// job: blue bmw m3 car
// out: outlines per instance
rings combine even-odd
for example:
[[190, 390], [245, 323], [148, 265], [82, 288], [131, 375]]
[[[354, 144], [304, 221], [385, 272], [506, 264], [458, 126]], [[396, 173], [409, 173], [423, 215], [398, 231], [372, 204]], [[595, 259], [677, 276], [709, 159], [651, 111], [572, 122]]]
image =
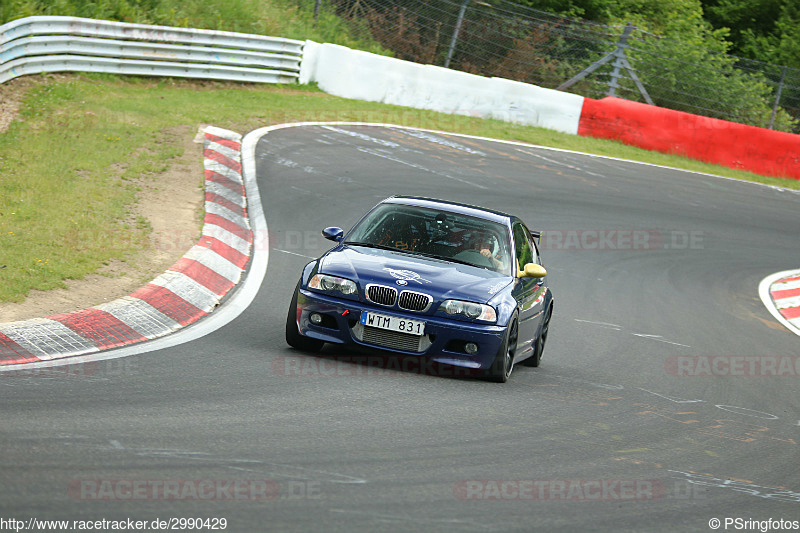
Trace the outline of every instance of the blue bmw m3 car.
[[316, 352], [326, 343], [354, 345], [428, 359], [436, 363], [470, 369], [495, 382], [507, 382], [515, 363], [536, 367], [541, 361], [553, 308], [553, 298], [545, 282], [546, 272], [538, 254], [538, 233], [532, 233], [518, 217], [478, 207], [424, 198], [392, 196], [369, 211], [348, 233], [336, 226], [323, 229], [323, 236], [337, 244], [330, 250], [305, 266], [289, 307], [286, 325], [286, 342], [297, 350]]

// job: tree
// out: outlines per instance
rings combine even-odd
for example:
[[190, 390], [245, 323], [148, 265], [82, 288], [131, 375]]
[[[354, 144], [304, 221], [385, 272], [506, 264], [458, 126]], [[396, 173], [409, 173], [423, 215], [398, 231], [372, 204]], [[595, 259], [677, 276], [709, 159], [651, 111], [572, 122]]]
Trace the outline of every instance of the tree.
[[739, 44], [741, 54], [748, 58], [761, 60], [784, 65], [794, 68], [800, 68], [800, 35], [797, 30], [800, 20], [800, 6], [792, 2], [786, 2], [781, 8], [774, 21], [773, 27], [767, 32], [759, 32], [758, 28], [748, 27], [741, 31], [741, 40]]
[[[656, 105], [765, 127], [769, 124], [774, 98], [773, 89], [764, 75], [757, 71], [745, 71], [737, 68], [738, 58], [728, 53], [732, 45], [726, 38], [730, 31], [726, 28], [714, 28], [704, 19], [700, 0], [674, 0], [655, 7], [648, 0], [640, 1], [653, 7], [650, 11], [623, 14], [620, 22], [631, 22], [645, 32], [641, 40], [637, 40], [628, 52], [634, 66]], [[797, 122], [780, 109], [776, 116], [774, 128], [790, 132]], [[654, 21], [647, 17], [657, 14], [661, 17]], [[629, 5], [640, 0], [621, 0]], [[630, 94], [636, 92], [628, 82]]]
[[[775, 23], [780, 14], [781, 7], [785, 0], [701, 0], [705, 19], [715, 28], [728, 28], [730, 32], [730, 39], [732, 43], [732, 53], [739, 55], [744, 55], [750, 41], [771, 35], [775, 30]], [[763, 53], [750, 57], [754, 59], [763, 58]]]

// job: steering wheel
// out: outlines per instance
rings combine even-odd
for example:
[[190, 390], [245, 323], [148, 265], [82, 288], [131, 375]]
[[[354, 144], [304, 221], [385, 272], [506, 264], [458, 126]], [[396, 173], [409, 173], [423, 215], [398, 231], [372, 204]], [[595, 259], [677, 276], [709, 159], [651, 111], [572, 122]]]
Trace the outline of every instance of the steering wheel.
[[463, 261], [479, 267], [493, 269], [495, 265], [493, 263], [490, 258], [486, 257], [477, 250], [468, 249], [460, 252], [452, 258]]

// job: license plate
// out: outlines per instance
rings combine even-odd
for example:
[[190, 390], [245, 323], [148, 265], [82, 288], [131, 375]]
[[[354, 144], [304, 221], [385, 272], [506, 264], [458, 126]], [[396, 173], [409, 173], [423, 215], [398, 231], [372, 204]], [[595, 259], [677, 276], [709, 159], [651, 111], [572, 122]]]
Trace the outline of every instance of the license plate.
[[423, 336], [425, 328], [425, 322], [417, 320], [409, 319], [363, 311], [360, 320], [361, 324], [381, 329], [404, 333]]

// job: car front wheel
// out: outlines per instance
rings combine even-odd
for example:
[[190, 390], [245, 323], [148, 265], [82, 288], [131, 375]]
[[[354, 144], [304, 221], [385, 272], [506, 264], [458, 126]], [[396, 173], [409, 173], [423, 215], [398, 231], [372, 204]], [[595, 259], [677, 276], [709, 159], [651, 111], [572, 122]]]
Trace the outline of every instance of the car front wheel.
[[520, 364], [531, 367], [538, 367], [540, 364], [542, 356], [549, 330], [549, 326], [552, 314], [552, 304], [547, 312], [539, 335], [534, 342], [534, 353]]
[[324, 341], [307, 337], [300, 334], [297, 323], [297, 303], [300, 285], [298, 281], [288, 312], [286, 321], [285, 336], [287, 344], [295, 349], [308, 352], [319, 352], [324, 345]]
[[505, 383], [512, 373], [514, 364], [514, 358], [516, 353], [518, 338], [518, 317], [516, 313], [512, 316], [503, 341], [493, 363], [486, 376], [489, 381], [500, 383]]

